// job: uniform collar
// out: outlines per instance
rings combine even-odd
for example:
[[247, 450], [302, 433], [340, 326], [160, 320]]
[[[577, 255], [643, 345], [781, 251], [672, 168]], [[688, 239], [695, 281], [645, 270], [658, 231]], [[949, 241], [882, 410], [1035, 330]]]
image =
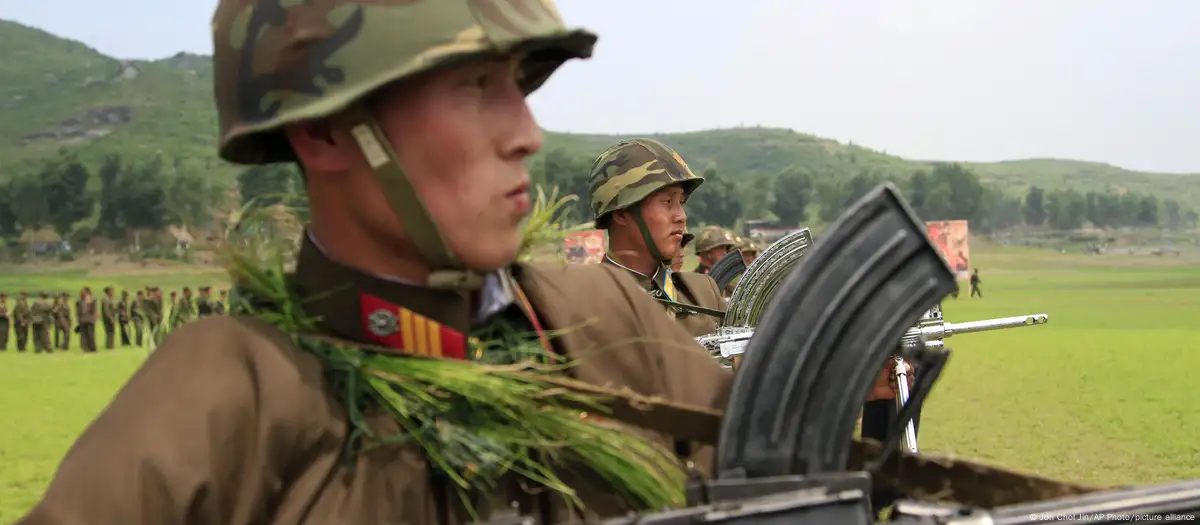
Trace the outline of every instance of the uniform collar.
[[614, 259], [613, 259], [607, 252], [603, 258], [602, 263], [613, 265], [626, 271], [632, 274], [635, 278], [644, 288], [648, 289], [651, 282], [659, 282], [661, 272], [668, 271], [665, 266], [659, 264], [653, 275], [647, 275], [622, 264]]
[[[515, 303], [515, 282], [509, 270], [505, 269], [488, 275], [480, 292], [479, 308], [472, 313], [470, 297], [464, 292], [437, 290], [395, 277], [374, 275], [351, 268], [330, 258], [311, 234], [305, 234], [291, 281], [308, 316], [316, 318], [324, 330], [353, 341], [386, 346], [398, 346], [404, 334], [404, 328], [409, 326], [408, 345], [426, 345], [435, 340], [453, 347], [475, 325], [481, 324]], [[421, 334], [419, 339], [412, 332]]]

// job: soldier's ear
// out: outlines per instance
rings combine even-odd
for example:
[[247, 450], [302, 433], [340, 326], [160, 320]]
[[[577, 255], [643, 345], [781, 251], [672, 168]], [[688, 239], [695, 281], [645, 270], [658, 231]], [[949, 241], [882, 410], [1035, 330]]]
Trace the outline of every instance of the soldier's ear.
[[610, 225], [619, 226], [623, 228], [633, 223], [633, 219], [631, 215], [627, 210], [622, 209], [612, 212], [610, 220]]
[[340, 174], [350, 168], [352, 155], [358, 152], [357, 146], [350, 135], [336, 127], [326, 120], [314, 120], [285, 126], [285, 133], [294, 152], [302, 165], [306, 178], [323, 174]]

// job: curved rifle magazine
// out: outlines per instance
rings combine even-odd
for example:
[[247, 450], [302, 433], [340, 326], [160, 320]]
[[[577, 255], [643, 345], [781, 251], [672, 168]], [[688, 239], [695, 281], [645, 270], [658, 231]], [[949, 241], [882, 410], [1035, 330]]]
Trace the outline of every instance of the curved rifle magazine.
[[726, 290], [731, 283], [740, 275], [746, 271], [747, 267], [740, 251], [732, 250], [710, 268], [708, 275], [716, 282], [719, 290]]
[[904, 332], [927, 310], [953, 289], [954, 277], [937, 250], [926, 237], [924, 227], [890, 184], [882, 185], [854, 204], [783, 282], [751, 340], [733, 387], [720, 434], [717, 475], [755, 477], [843, 471], [848, 461], [853, 430], [862, 405], [887, 356], [895, 351]]

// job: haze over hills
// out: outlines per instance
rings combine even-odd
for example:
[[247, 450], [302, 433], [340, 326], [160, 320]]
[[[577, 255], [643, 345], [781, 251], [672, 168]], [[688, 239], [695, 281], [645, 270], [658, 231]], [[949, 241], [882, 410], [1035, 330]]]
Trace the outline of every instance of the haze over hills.
[[[166, 59], [129, 61], [108, 57], [83, 44], [14, 22], [0, 20], [0, 180], [37, 169], [38, 162], [65, 145], [77, 151], [83, 159], [96, 163], [107, 153], [120, 153], [127, 158], [145, 158], [159, 154], [201, 164], [219, 179], [230, 182], [240, 168], [221, 162], [214, 154], [217, 124], [211, 97], [213, 68], [209, 57], [182, 53]], [[777, 173], [790, 166], [818, 173], [847, 174], [870, 168], [903, 177], [933, 161], [908, 160], [864, 147], [783, 129], [761, 128], [734, 128], [670, 134], [648, 134], [677, 148], [696, 170], [715, 165], [721, 173]], [[1102, 163], [1052, 159], [1031, 159], [989, 163], [963, 163], [984, 179], [1017, 194], [1032, 184], [1048, 189], [1073, 188], [1077, 190], [1118, 191], [1124, 189], [1177, 199], [1194, 208], [1200, 208], [1200, 174], [1162, 174], [1131, 171]], [[593, 156], [615, 141], [632, 135], [595, 135], [547, 132], [545, 152], [558, 148]]]

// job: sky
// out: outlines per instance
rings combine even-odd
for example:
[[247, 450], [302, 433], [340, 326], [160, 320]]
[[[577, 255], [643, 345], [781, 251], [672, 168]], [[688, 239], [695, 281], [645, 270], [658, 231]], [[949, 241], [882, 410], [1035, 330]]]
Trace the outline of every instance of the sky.
[[[600, 35], [593, 59], [569, 63], [529, 99], [540, 124], [549, 130], [596, 133], [674, 132], [756, 125], [786, 128], [853, 143], [915, 160], [988, 161], [1053, 157], [1104, 162], [1135, 170], [1200, 173], [1200, 0], [605, 0], [558, 0], [566, 23], [591, 29]], [[162, 58], [180, 51], [211, 54], [210, 22], [215, 0], [0, 0], [0, 16], [78, 40], [118, 58]]]

